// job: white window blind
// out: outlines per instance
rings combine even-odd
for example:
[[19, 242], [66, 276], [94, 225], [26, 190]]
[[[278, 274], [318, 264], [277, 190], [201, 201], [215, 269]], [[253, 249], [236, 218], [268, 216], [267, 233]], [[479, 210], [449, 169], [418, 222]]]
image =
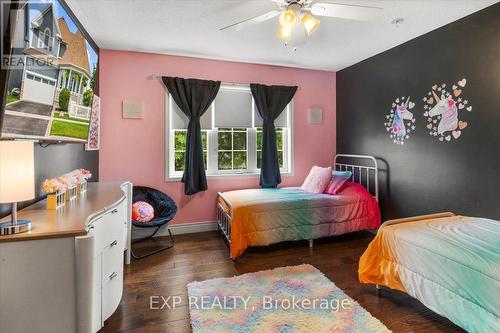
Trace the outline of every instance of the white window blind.
[[226, 88], [220, 90], [215, 100], [215, 127], [220, 128], [252, 128], [252, 97], [251, 93], [248, 89], [230, 88]]
[[[169, 105], [172, 111], [170, 112], [171, 120], [171, 129], [187, 129], [188, 123], [188, 118], [180, 109], [173, 99], [169, 96]], [[202, 116], [200, 120], [202, 129], [207, 130], [212, 128], [212, 112], [213, 104]]]

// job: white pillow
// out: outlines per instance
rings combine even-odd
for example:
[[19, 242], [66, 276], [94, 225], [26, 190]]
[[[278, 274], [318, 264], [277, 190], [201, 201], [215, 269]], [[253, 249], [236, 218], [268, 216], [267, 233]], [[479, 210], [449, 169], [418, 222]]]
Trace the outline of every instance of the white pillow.
[[316, 166], [313, 166], [301, 187], [301, 189], [307, 192], [316, 193], [323, 193], [325, 189], [329, 183], [332, 177], [332, 168], [330, 167], [324, 168]]

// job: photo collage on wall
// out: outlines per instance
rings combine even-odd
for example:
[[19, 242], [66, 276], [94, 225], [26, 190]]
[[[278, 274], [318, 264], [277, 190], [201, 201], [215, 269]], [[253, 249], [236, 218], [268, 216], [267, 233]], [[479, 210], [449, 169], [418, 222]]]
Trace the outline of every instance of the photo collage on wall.
[[[472, 105], [465, 96], [464, 92], [467, 82], [466, 77], [448, 85], [444, 83], [432, 85], [426, 96], [422, 98], [423, 106], [416, 109], [421, 109], [423, 117], [427, 123], [425, 129], [430, 136], [434, 137], [441, 142], [448, 142], [459, 139], [462, 135], [463, 131], [469, 126], [468, 122], [463, 120], [462, 112], [472, 112]], [[392, 102], [390, 112], [386, 114], [384, 124], [390, 138], [395, 144], [402, 145], [410, 139], [411, 133], [417, 129], [415, 110], [411, 111], [416, 105], [409, 97], [402, 96], [397, 98]]]

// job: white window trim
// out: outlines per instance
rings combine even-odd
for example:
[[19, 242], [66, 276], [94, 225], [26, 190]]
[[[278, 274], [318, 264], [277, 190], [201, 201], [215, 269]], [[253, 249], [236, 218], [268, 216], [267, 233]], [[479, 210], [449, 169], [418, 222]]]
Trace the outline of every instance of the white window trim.
[[[260, 169], [248, 171], [222, 170], [213, 170], [212, 168], [217, 165], [217, 146], [217, 134], [211, 136], [209, 132], [216, 131], [215, 124], [215, 102], [211, 105], [212, 119], [212, 125], [213, 129], [207, 131], [207, 150], [208, 168], [205, 173], [208, 179], [257, 178], [260, 176]], [[165, 139], [164, 141], [165, 161], [164, 169], [166, 182], [178, 181], [182, 178], [183, 172], [175, 171], [175, 158], [174, 147], [175, 142], [174, 137], [174, 131], [170, 130], [172, 102], [174, 103], [167, 90], [165, 91], [165, 108], [164, 112], [165, 116]], [[282, 176], [294, 176], [294, 138], [293, 134], [294, 130], [293, 116], [294, 112], [294, 104], [293, 99], [289, 106], [289, 111], [287, 115], [287, 121], [289, 125], [286, 131], [289, 140], [284, 140], [284, 160], [288, 162], [288, 169], [280, 170]], [[256, 144], [256, 127], [247, 129], [247, 148], [248, 154], [247, 161], [248, 165], [256, 165], [256, 147], [250, 147], [249, 142], [253, 140]], [[237, 86], [233, 84], [222, 84], [220, 89], [227, 89], [250, 90], [250, 86]], [[252, 102], [252, 123], [255, 124], [255, 104]]]

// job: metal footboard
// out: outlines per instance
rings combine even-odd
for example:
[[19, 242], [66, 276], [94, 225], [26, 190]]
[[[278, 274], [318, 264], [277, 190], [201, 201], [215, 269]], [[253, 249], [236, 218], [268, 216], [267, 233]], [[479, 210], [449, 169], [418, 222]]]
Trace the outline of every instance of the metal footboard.
[[218, 195], [225, 203], [229, 209], [229, 213], [225, 210], [219, 202], [217, 202], [217, 220], [219, 229], [225, 237], [228, 243], [231, 244], [231, 237], [232, 215], [232, 208], [230, 203], [224, 196], [220, 191]]

